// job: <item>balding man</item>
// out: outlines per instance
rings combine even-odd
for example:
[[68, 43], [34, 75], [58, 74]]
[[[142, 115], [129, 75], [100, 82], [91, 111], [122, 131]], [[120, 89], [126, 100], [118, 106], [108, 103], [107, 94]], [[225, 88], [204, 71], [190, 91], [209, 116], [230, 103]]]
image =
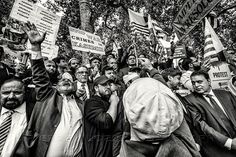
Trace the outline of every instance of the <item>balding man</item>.
[[23, 132], [27, 125], [27, 121], [29, 120], [31, 112], [33, 108], [33, 105], [28, 103], [28, 100], [26, 103], [25, 88], [23, 82], [18, 79], [15, 78], [7, 80], [2, 84], [0, 92], [1, 107], [0, 122], [0, 152], [1, 156], [5, 157], [9, 157], [11, 154], [15, 146], [19, 140], [20, 136]]

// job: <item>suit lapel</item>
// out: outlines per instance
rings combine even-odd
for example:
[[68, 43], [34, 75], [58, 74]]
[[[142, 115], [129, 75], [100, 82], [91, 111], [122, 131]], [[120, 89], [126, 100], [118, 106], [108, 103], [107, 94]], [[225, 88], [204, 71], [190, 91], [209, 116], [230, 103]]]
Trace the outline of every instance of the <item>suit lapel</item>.
[[229, 103], [225, 103], [229, 101], [230, 100], [227, 100], [225, 96], [221, 95], [224, 93], [217, 91], [213, 90], [215, 91], [213, 91], [217, 98], [220, 102], [226, 113], [229, 119], [230, 119], [234, 126], [236, 126], [236, 121], [233, 114], [232, 115], [231, 108], [232, 110], [231, 105], [226, 105]]
[[203, 108], [206, 108], [211, 114], [220, 125], [224, 128], [227, 133], [228, 133], [228, 131], [220, 117], [219, 118], [218, 114], [211, 106], [207, 101], [202, 95], [198, 95], [199, 98], [198, 99], [201, 105], [205, 107]]

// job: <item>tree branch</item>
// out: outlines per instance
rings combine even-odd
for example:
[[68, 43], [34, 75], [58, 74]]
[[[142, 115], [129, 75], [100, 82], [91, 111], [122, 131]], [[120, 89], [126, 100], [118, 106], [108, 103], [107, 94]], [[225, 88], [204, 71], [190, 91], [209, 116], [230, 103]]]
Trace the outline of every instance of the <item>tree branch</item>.
[[234, 9], [232, 8], [236, 8], [236, 3], [231, 6], [227, 8], [226, 8], [219, 12], [217, 16], [219, 17], [220, 15], [225, 13], [229, 10]]

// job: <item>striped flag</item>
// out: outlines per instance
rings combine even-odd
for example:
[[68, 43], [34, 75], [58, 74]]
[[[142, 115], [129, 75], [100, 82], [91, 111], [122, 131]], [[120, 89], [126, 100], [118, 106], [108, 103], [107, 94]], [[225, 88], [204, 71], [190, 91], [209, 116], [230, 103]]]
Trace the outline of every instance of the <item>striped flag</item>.
[[214, 30], [211, 26], [206, 17], [205, 20], [205, 38], [204, 55], [204, 59], [206, 59], [210, 58], [212, 63], [214, 61], [219, 61], [220, 59], [219, 54], [220, 56], [220, 52], [222, 52], [224, 48], [223, 45], [216, 34]]
[[[147, 22], [144, 18], [144, 15], [140, 13], [135, 12], [130, 9], [128, 9], [130, 22], [131, 30], [134, 33], [139, 33], [144, 35], [149, 38], [150, 32], [149, 28], [151, 27], [153, 28], [155, 32], [163, 32], [162, 28], [159, 26], [157, 22], [151, 19], [150, 15], [148, 15], [148, 19]], [[152, 25], [149, 24], [151, 23]]]
[[142, 34], [146, 36], [149, 36], [149, 32], [148, 25], [144, 18], [143, 14], [135, 12], [130, 9], [128, 9], [130, 22], [131, 30], [134, 33], [138, 33]]

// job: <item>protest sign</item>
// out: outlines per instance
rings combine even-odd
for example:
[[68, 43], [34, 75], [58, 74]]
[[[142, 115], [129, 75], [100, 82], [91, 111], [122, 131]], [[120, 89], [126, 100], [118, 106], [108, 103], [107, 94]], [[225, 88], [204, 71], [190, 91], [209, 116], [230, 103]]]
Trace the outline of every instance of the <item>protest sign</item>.
[[104, 55], [105, 53], [105, 47], [102, 42], [99, 36], [93, 34], [82, 30], [71, 27], [69, 27], [71, 41], [72, 47], [72, 49], [80, 51], [89, 52]]
[[187, 0], [183, 5], [179, 12], [178, 13], [173, 23], [173, 25], [179, 36], [180, 40], [184, 38], [202, 19], [221, 1], [219, 0]]
[[186, 56], [185, 46], [181, 45], [180, 46], [176, 46], [175, 51], [173, 57], [174, 58], [185, 58]]
[[[55, 47], [55, 45], [56, 39], [59, 28], [61, 17], [49, 11], [48, 10], [36, 5], [33, 3], [27, 0], [16, 0], [13, 6], [11, 13], [10, 12], [10, 17], [16, 20], [23, 21], [21, 22], [26, 22], [30, 21], [30, 22], [35, 24], [37, 28], [40, 33], [47, 32], [46, 38], [42, 44], [42, 52], [46, 52], [49, 49], [54, 49], [49, 47]], [[48, 55], [43, 53], [44, 56]]]
[[211, 84], [213, 89], [226, 88], [227, 88], [228, 82], [229, 81], [231, 77], [230, 70], [227, 63], [222, 63], [220, 64], [211, 66], [211, 68], [209, 72], [208, 71], [211, 80]]

